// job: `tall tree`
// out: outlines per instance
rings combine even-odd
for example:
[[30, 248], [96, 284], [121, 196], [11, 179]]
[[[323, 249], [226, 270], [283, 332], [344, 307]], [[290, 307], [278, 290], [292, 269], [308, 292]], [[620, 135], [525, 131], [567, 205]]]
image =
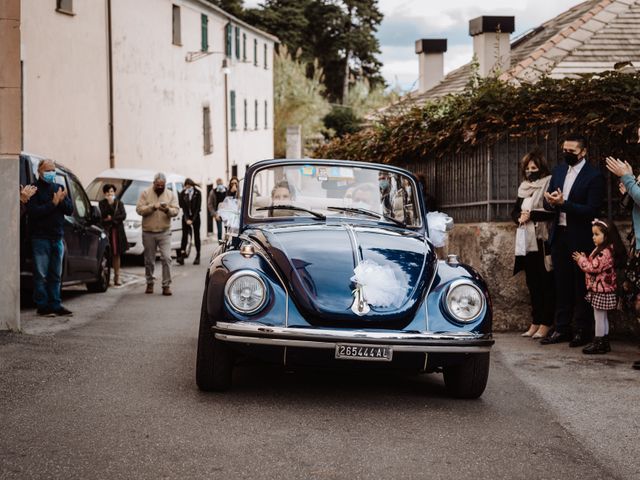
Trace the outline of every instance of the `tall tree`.
[[207, 0], [211, 3], [221, 8], [232, 15], [242, 19], [244, 18], [244, 0]]
[[276, 54], [274, 64], [274, 104], [275, 122], [274, 129], [275, 157], [284, 157], [286, 150], [286, 126], [301, 125], [303, 138], [309, 138], [322, 134], [324, 127], [322, 119], [331, 109], [324, 95], [325, 88], [322, 82], [322, 70], [316, 65], [313, 76], [309, 78], [306, 71], [306, 64], [290, 54], [286, 46], [282, 46]]
[[[310, 64], [317, 58], [324, 72], [328, 97], [333, 101], [345, 102], [349, 86], [359, 79], [367, 79], [373, 86], [384, 83], [380, 72], [381, 64], [375, 55], [380, 53], [379, 43], [375, 35], [383, 17], [378, 8], [377, 0], [266, 0], [258, 9], [247, 9], [245, 18], [253, 24], [279, 37], [281, 41], [292, 52], [301, 51], [300, 59]], [[313, 75], [313, 68], [309, 68], [308, 74]]]

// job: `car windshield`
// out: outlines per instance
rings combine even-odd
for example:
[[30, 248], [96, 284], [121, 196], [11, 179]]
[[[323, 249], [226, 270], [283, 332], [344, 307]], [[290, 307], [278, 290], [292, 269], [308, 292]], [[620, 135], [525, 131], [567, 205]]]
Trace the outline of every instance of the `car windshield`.
[[254, 175], [248, 210], [250, 217], [256, 219], [267, 219], [275, 217], [293, 217], [304, 216], [320, 220], [326, 217], [355, 217], [415, 227], [419, 227], [422, 223], [416, 198], [416, 186], [409, 176], [392, 171], [375, 168], [350, 167], [308, 163], [297, 165], [280, 165], [263, 168]]
[[150, 187], [152, 182], [146, 181], [132, 180], [112, 178], [98, 178], [93, 180], [86, 190], [91, 201], [99, 201], [104, 198], [103, 187], [106, 184], [114, 185], [116, 189], [116, 196], [120, 199], [122, 203], [130, 205], [136, 205], [142, 191]]

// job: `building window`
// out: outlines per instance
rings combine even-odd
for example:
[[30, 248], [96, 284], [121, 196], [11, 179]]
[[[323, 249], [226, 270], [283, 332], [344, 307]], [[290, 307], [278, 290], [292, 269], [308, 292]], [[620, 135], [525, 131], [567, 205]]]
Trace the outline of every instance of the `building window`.
[[258, 109], [258, 102], [259, 101], [255, 100], [254, 105], [254, 129], [257, 130], [258, 130], [258, 116], [259, 118]]
[[257, 66], [258, 64], [258, 40], [256, 39], [254, 39], [254, 65]]
[[212, 140], [211, 124], [210, 107], [203, 107], [203, 148], [205, 156], [212, 153], [213, 149]]
[[225, 52], [226, 56], [230, 58], [232, 55], [232, 27], [231, 23], [227, 23], [225, 27]]
[[243, 58], [243, 61], [246, 61], [247, 59], [246, 45], [247, 37], [245, 33], [243, 33], [243, 44], [242, 46], [243, 50], [242, 54]]
[[264, 102], [264, 128], [267, 129], [268, 127], [268, 104], [266, 100]]
[[238, 60], [240, 59], [240, 29], [237, 25], [235, 28], [235, 55]]
[[266, 43], [264, 45], [264, 68], [266, 69], [268, 68], [268, 64], [267, 60], [268, 56], [268, 47]]
[[208, 43], [208, 18], [206, 14], [201, 14], [201, 51], [205, 52], [208, 51], [209, 44]]
[[173, 39], [172, 44], [181, 46], [181, 11], [180, 6], [172, 5], [172, 31]]
[[74, 15], [73, 8], [73, 0], [56, 0], [56, 11], [62, 13], [68, 14], [70, 15]]
[[248, 104], [246, 99], [245, 99], [243, 104], [244, 110], [244, 130], [248, 130]]
[[231, 130], [236, 130], [237, 126], [236, 119], [236, 95], [235, 91], [231, 90], [230, 93], [230, 124]]

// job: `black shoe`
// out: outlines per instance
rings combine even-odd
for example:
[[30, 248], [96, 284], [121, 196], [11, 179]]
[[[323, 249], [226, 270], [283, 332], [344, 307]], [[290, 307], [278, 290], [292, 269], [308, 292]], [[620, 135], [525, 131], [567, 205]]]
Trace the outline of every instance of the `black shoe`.
[[55, 315], [56, 316], [73, 316], [73, 313], [69, 310], [62, 306], [61, 306], [57, 309], [53, 310], [53, 312]]
[[41, 316], [50, 317], [55, 317], [55, 314], [51, 308], [47, 307], [37, 308], [37, 315]]
[[569, 343], [569, 347], [573, 348], [587, 345], [587, 344], [591, 343], [591, 337], [582, 331], [578, 330], [573, 337]]
[[581, 350], [585, 354], [606, 354], [607, 351], [603, 337], [594, 337], [593, 342]]
[[185, 261], [184, 263], [184, 257], [182, 255], [178, 255], [177, 259], [177, 263], [180, 265], [184, 265]]
[[199, 265], [200, 263], [200, 258], [201, 257], [197, 256], [196, 257], [194, 260], [193, 265]]
[[640, 370], [640, 360], [636, 360], [638, 361], [633, 362], [632, 367], [633, 369]]
[[547, 337], [542, 339], [540, 342], [542, 345], [555, 344], [569, 342], [571, 339], [570, 335], [566, 333], [561, 333], [557, 331]]
[[608, 335], [604, 335], [603, 340], [603, 347], [606, 351], [606, 353], [607, 353], [611, 352], [611, 348]]

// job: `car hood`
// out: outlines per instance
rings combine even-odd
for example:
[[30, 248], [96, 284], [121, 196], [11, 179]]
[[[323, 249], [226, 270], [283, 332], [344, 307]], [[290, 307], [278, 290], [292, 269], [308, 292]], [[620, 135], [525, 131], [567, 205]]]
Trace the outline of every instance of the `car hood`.
[[[310, 323], [320, 326], [365, 326], [374, 324], [390, 328], [401, 328], [410, 323], [425, 294], [435, 269], [436, 258], [431, 246], [420, 233], [404, 229], [342, 224], [267, 226], [252, 229], [246, 232], [249, 237], [260, 244], [289, 283], [288, 287], [292, 298], [301, 312]], [[383, 277], [395, 282], [396, 300], [390, 305], [371, 305], [368, 313], [357, 315], [352, 309], [356, 285], [352, 280], [355, 268], [362, 260], [376, 271], [384, 271], [385, 275], [372, 275], [375, 279], [364, 281], [375, 283]]]

